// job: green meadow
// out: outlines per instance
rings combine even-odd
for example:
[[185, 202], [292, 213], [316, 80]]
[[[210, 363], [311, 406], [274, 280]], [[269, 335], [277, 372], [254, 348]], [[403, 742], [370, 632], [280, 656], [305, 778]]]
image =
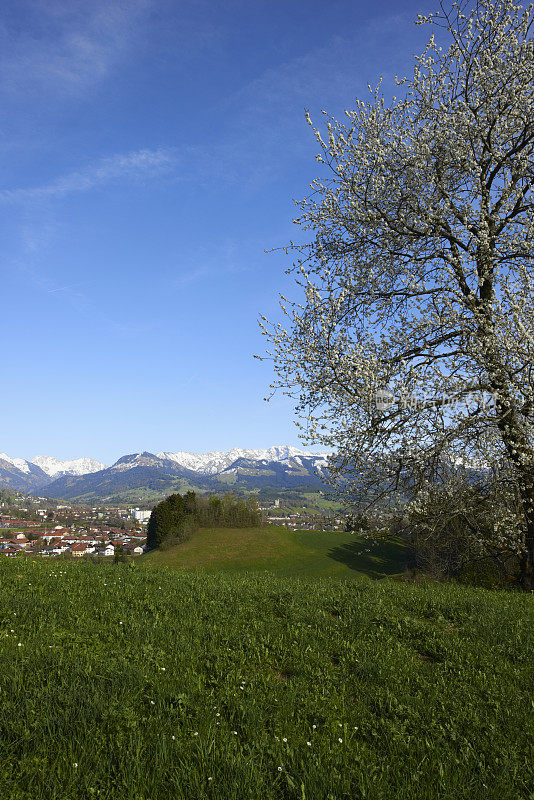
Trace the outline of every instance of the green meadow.
[[251, 531], [204, 532], [182, 545], [123, 564], [0, 558], [0, 798], [7, 800], [185, 800], [351, 800], [491, 798], [505, 800], [534, 799], [534, 666], [534, 595], [431, 583], [409, 584], [393, 577], [404, 569], [401, 546], [362, 552], [364, 543], [347, 534], [296, 533], [262, 528], [263, 541], [254, 542]]
[[291, 531], [279, 526], [269, 525], [261, 528], [211, 529], [199, 529], [192, 535], [191, 539], [176, 547], [165, 550], [156, 550], [144, 555], [139, 561], [142, 565], [161, 566], [177, 569], [198, 569], [204, 572], [223, 571], [269, 571], [280, 577], [337, 577], [349, 579], [361, 579], [362, 575], [377, 577], [403, 573], [406, 561], [405, 549], [401, 541], [385, 544], [377, 544], [353, 534], [341, 532]]

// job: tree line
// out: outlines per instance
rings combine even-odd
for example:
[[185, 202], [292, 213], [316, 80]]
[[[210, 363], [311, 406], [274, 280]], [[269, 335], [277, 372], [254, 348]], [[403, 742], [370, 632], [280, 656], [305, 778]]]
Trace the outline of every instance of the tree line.
[[257, 499], [253, 494], [244, 501], [229, 493], [222, 497], [198, 495], [192, 490], [183, 495], [173, 494], [155, 506], [151, 514], [147, 528], [147, 549], [164, 548], [186, 541], [195, 529], [206, 527], [254, 527], [260, 525], [262, 521]]

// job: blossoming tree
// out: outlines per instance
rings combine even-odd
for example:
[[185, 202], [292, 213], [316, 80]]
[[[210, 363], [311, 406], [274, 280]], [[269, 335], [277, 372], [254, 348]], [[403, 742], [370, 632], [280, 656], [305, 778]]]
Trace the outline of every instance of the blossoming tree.
[[271, 324], [263, 316], [260, 325], [269, 340], [277, 378], [274, 385], [297, 399], [297, 415], [304, 440], [329, 446], [336, 452], [330, 463], [332, 480], [348, 504], [364, 493], [373, 500], [399, 489], [408, 479], [416, 503], [446, 464], [501, 465], [517, 491], [520, 509], [515, 528], [508, 518], [505, 526], [522, 556], [523, 584], [534, 586], [534, 340], [533, 253], [534, 53], [531, 33], [532, 5], [525, 9], [512, 0], [455, 3], [415, 23], [435, 27], [443, 46], [432, 35], [410, 78], [395, 79], [402, 96], [387, 103], [378, 85], [369, 102], [359, 100], [342, 123], [326, 115], [323, 135], [306, 114], [320, 146], [318, 160], [326, 177], [313, 179], [311, 195], [299, 203], [301, 213], [294, 222], [310, 233], [307, 245], [290, 245], [298, 254], [291, 269], [302, 295], [293, 302], [282, 296], [282, 307], [288, 322]]

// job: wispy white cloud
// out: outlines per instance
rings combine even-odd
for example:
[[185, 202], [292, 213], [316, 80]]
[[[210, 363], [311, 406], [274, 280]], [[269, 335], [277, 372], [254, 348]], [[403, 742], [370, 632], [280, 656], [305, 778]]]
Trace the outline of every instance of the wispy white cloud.
[[[62, 0], [15, 0], [15, 12], [9, 13], [9, 2], [4, 12], [0, 26], [0, 87], [4, 92], [17, 94], [22, 91], [54, 93], [78, 93], [98, 84], [138, 40], [145, 19], [152, 5], [151, 0], [71, 0], [67, 3]], [[16, 22], [24, 18], [24, 27]]]
[[53, 302], [53, 298], [76, 309], [76, 313], [90, 324], [104, 326], [119, 336], [130, 337], [153, 328], [153, 323], [138, 324], [135, 329], [103, 310], [102, 305], [89, 289], [91, 281], [66, 281], [49, 276], [43, 266], [43, 257], [57, 241], [65, 223], [57, 214], [53, 201], [65, 198], [75, 193], [82, 193], [122, 181], [150, 181], [171, 173], [177, 162], [175, 150], [159, 148], [138, 150], [101, 159], [80, 169], [59, 177], [44, 185], [0, 191], [0, 204], [16, 206], [19, 252], [16, 257], [5, 260], [2, 266], [15, 278], [47, 297], [46, 302]]
[[165, 173], [172, 169], [176, 163], [176, 156], [173, 150], [165, 149], [143, 149], [124, 154], [119, 154], [103, 159], [82, 169], [60, 177], [45, 185], [35, 187], [8, 189], [0, 191], [0, 202], [9, 203], [17, 203], [35, 200], [59, 198], [73, 193], [84, 192], [120, 179], [127, 179], [152, 178]]

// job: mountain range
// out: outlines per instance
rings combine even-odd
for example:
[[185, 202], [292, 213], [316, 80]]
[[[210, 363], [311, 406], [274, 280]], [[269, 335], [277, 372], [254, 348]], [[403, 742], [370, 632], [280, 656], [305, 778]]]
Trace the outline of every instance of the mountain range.
[[0, 486], [48, 498], [93, 501], [115, 501], [126, 500], [135, 493], [143, 492], [149, 497], [190, 488], [214, 492], [232, 490], [321, 488], [325, 484], [328, 454], [310, 454], [295, 447], [278, 446], [259, 450], [235, 448], [227, 452], [215, 451], [203, 454], [182, 451], [153, 453], [145, 452], [122, 456], [113, 465], [108, 466], [89, 458], [62, 461], [48, 456], [37, 456], [31, 460], [10, 457], [0, 453]]

